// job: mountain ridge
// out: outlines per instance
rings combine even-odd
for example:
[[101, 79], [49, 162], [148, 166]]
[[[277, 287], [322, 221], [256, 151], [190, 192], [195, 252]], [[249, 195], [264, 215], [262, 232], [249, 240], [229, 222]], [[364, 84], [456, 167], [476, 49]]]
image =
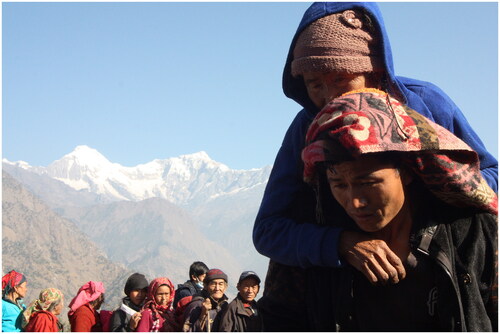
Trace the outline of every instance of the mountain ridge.
[[14, 166], [39, 175], [45, 175], [62, 182], [75, 190], [93, 193], [111, 201], [120, 200], [140, 201], [148, 198], [157, 197], [163, 198], [182, 206], [194, 206], [225, 194], [233, 193], [246, 190], [256, 185], [266, 183], [270, 173], [271, 166], [247, 170], [234, 170], [221, 163], [213, 161], [205, 151], [164, 159], [158, 159], [132, 167], [127, 167], [111, 162], [96, 150], [84, 145], [79, 145], [71, 152], [45, 167], [41, 166], [32, 167], [26, 161], [11, 162], [4, 158], [4, 165]]

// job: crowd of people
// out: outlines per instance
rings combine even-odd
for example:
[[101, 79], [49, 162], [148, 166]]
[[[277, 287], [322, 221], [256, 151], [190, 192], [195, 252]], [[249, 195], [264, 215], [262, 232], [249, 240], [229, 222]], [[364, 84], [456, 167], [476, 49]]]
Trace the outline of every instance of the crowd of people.
[[[177, 290], [168, 277], [158, 277], [149, 282], [143, 274], [135, 273], [129, 276], [124, 285], [125, 296], [120, 306], [113, 310], [100, 310], [105, 298], [105, 288], [102, 282], [89, 281], [81, 287], [69, 304], [68, 318], [71, 332], [206, 332], [263, 331], [263, 322], [257, 307], [256, 298], [260, 288], [260, 278], [254, 271], [246, 271], [241, 274], [236, 286], [239, 294], [230, 302], [225, 293], [228, 286], [228, 275], [218, 268], [210, 269], [202, 262], [197, 261], [192, 264], [189, 271], [190, 278], [186, 283], [178, 285]], [[38, 299], [32, 301], [27, 308], [22, 302], [27, 290], [27, 279], [23, 274], [13, 270], [2, 277], [2, 332], [53, 332], [64, 331], [58, 317], [61, 313], [64, 306], [64, 297], [60, 290], [53, 288], [48, 288], [41, 291]]]

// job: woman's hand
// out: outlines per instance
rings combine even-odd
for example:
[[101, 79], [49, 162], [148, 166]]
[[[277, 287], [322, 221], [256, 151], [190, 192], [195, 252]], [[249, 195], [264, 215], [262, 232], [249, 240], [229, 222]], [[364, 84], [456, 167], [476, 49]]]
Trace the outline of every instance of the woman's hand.
[[389, 247], [385, 241], [373, 238], [361, 233], [350, 231], [343, 231], [340, 237], [339, 250], [340, 255], [351, 265], [358, 270], [363, 273], [372, 284], [383, 284], [390, 283], [395, 284], [406, 277], [406, 272], [401, 260]]

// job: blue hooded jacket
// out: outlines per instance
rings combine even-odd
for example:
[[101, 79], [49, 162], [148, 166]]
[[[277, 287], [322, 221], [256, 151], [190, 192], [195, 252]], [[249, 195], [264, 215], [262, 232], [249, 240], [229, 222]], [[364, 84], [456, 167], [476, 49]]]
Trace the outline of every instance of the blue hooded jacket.
[[302, 78], [294, 78], [291, 73], [291, 65], [296, 40], [302, 31], [314, 21], [327, 15], [351, 9], [361, 9], [369, 14], [375, 27], [380, 33], [385, 65], [389, 84], [403, 96], [403, 102], [413, 109], [449, 130], [473, 148], [479, 155], [483, 176], [492, 188], [497, 192], [498, 162], [487, 150], [458, 107], [441, 89], [431, 83], [394, 75], [392, 54], [388, 37], [384, 25], [381, 13], [376, 3], [344, 2], [313, 3], [305, 13], [292, 41], [283, 74], [283, 89], [286, 96], [294, 100], [304, 108], [297, 115], [288, 129], [275, 161], [254, 226], [253, 239], [256, 249], [262, 254], [281, 264], [306, 268], [313, 266], [321, 266], [336, 267], [342, 265], [337, 251], [341, 228], [316, 225], [314, 219], [315, 202], [312, 190], [303, 182], [301, 152], [304, 146], [305, 135], [311, 122], [319, 111], [308, 95]]

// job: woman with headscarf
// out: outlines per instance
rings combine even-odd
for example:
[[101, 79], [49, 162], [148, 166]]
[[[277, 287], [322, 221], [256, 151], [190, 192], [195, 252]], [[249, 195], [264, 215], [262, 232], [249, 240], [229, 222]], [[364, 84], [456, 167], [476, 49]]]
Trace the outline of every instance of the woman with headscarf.
[[69, 304], [70, 311], [68, 312], [68, 316], [72, 332], [98, 332], [102, 331], [102, 325], [98, 311], [104, 301], [105, 288], [102, 282], [89, 281], [80, 288], [77, 294]]
[[380, 91], [372, 88], [346, 93], [327, 104], [311, 123], [306, 136], [306, 145], [302, 153], [304, 165], [304, 179], [315, 191], [317, 199], [317, 225], [329, 226], [334, 220], [346, 228], [355, 229], [369, 237], [383, 240], [405, 266], [406, 276], [392, 285], [371, 284], [370, 276], [375, 277], [384, 269], [369, 261], [363, 264], [368, 274], [363, 274], [359, 268], [348, 266], [335, 270], [320, 267], [308, 276], [309, 284], [321, 285], [322, 297], [312, 295], [306, 307], [308, 317], [316, 330], [327, 331], [498, 331], [497, 286], [498, 274], [497, 270], [498, 198], [480, 173], [478, 154], [452, 133]]
[[63, 331], [62, 325], [58, 320], [57, 316], [61, 313], [64, 306], [64, 296], [60, 290], [53, 288], [49, 288], [41, 291], [38, 299], [34, 300], [23, 313], [24, 317], [23, 316], [24, 331], [29, 332], [58, 332]]
[[13, 270], [2, 277], [2, 331], [7, 332], [20, 332], [22, 329], [22, 313], [26, 307], [22, 302], [22, 300], [25, 296], [27, 291], [27, 285], [26, 276]]
[[168, 278], [164, 277], [153, 279], [149, 286], [145, 304], [142, 309], [141, 314], [141, 319], [136, 330], [138, 332], [156, 332], [160, 331], [169, 332], [174, 332], [179, 331], [179, 327], [176, 321], [173, 310], [173, 302], [175, 295], [175, 291], [174, 286]]

